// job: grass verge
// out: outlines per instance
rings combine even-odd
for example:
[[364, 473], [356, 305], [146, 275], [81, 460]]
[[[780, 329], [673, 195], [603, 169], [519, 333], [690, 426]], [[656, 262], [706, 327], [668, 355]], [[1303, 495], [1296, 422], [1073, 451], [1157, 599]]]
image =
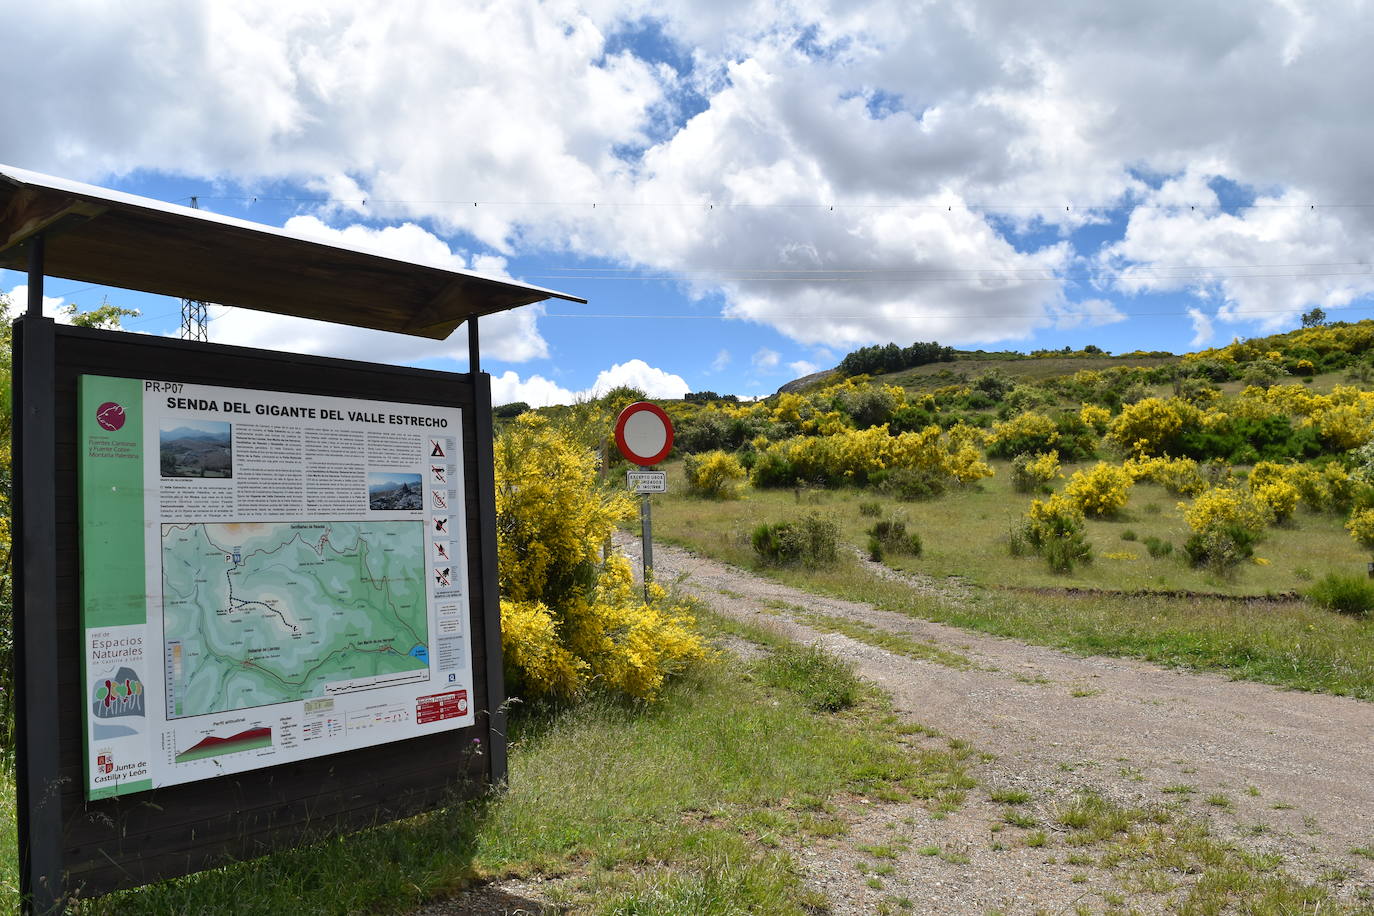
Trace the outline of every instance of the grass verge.
[[1266, 916], [1288, 916], [1299, 913], [1323, 913], [1368, 916], [1374, 909], [1361, 905], [1347, 906], [1336, 901], [1325, 887], [1301, 882], [1282, 870], [1280, 856], [1250, 853], [1214, 836], [1204, 824], [1161, 807], [1125, 807], [1091, 793], [1084, 793], [1058, 806], [1053, 815], [1058, 845], [1079, 851], [1070, 854], [1068, 860], [1094, 865], [1112, 875], [1126, 896], [1109, 894], [1107, 913], [1123, 913], [1127, 898], [1133, 903], [1145, 896], [1163, 896], [1168, 913], [1199, 914], [1231, 912]]
[[[1363, 575], [1368, 554], [1343, 527], [1344, 515], [1311, 512], [1301, 507], [1283, 526], [1269, 528], [1256, 549], [1256, 560], [1240, 564], [1224, 575], [1190, 565], [1182, 547], [1191, 532], [1179, 504], [1188, 502], [1154, 484], [1142, 482], [1132, 488], [1127, 506], [1114, 518], [1087, 518], [1084, 529], [1095, 559], [1075, 566], [1071, 574], [1054, 573], [1040, 554], [1012, 555], [1008, 536], [1023, 525], [1031, 500], [1044, 495], [1015, 492], [1009, 462], [991, 461], [997, 473], [973, 486], [951, 488], [938, 498], [915, 502], [904, 502], [870, 487], [844, 487], [833, 489], [747, 489], [743, 499], [726, 501], [690, 498], [682, 494], [681, 464], [668, 462], [669, 494], [653, 497], [655, 532], [690, 531], [694, 537], [730, 542], [751, 553], [749, 540], [739, 536], [761, 522], [784, 522], [816, 513], [837, 527], [841, 540], [866, 553], [875, 518], [899, 522], [923, 541], [920, 557], [886, 552], [886, 564], [902, 571], [923, 573], [940, 578], [955, 576], [977, 585], [1096, 589], [1117, 592], [1195, 592], [1259, 597], [1299, 592], [1331, 570]], [[1087, 466], [1068, 465], [1064, 475]], [[1154, 553], [1146, 542], [1158, 542]]]
[[20, 880], [17, 841], [17, 805], [15, 763], [12, 753], [4, 752], [0, 755], [0, 912], [18, 912], [20, 899], [19, 890]]
[[[809, 836], [817, 824], [833, 826], [832, 800], [860, 795], [905, 800], [932, 798], [972, 782], [963, 768], [967, 751], [932, 751], [911, 747], [877, 691], [854, 681], [843, 712], [811, 712], [809, 687], [766, 675], [764, 668], [711, 663], [674, 683], [652, 707], [594, 699], [568, 709], [523, 709], [512, 730], [510, 791], [479, 803], [458, 804], [407, 821], [75, 905], [80, 914], [297, 913], [403, 912], [427, 900], [442, 898], [474, 882], [510, 876], [557, 876], [558, 905], [580, 912], [803, 913], [819, 903], [803, 888], [795, 862], [780, 847], [787, 836]], [[814, 658], [798, 656], [782, 667], [829, 671], [841, 685], [848, 671]], [[12, 848], [5, 864], [14, 873]]]
[[947, 667], [961, 670], [972, 667], [973, 663], [965, 656], [942, 648], [932, 643], [915, 639], [905, 635], [889, 632], [863, 622], [801, 609], [794, 614], [798, 621], [823, 632], [836, 633], [866, 644], [914, 659], [933, 662]]
[[[1147, 595], [1010, 592], [971, 588], [957, 598], [944, 598], [920, 592], [900, 582], [878, 577], [856, 559], [842, 554], [835, 563], [817, 568], [763, 566], [755, 562], [747, 546], [701, 525], [678, 526], [671, 512], [658, 513], [659, 535], [665, 540], [804, 590], [864, 603], [905, 615], [1086, 654], [1138, 657], [1164, 665], [1218, 671], [1236, 678], [1374, 701], [1374, 618], [1333, 613], [1304, 602], [1170, 597]], [[817, 619], [805, 621], [876, 645], [874, 633], [844, 631], [838, 623]]]
[[881, 602], [881, 607], [984, 632], [1063, 648], [1082, 654], [1132, 656], [1173, 667], [1188, 667], [1222, 672], [1232, 677], [1299, 689], [1374, 700], [1374, 622], [1339, 616], [1301, 604], [1242, 603], [1213, 599], [1161, 599], [1150, 596], [1052, 596], [977, 593], [959, 604], [901, 598]]

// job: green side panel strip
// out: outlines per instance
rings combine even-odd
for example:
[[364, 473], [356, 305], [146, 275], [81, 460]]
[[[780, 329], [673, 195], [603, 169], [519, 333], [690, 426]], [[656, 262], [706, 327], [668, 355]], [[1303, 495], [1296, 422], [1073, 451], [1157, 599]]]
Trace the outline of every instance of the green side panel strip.
[[[146, 623], [146, 589], [144, 545], [144, 453], [142, 411], [143, 385], [141, 380], [82, 375], [79, 390], [79, 458], [82, 612], [82, 624], [85, 629]], [[102, 406], [114, 404], [123, 411], [107, 407], [103, 425], [98, 414]]]
[[78, 468], [82, 650], [83, 739], [85, 783], [88, 798], [93, 799], [152, 789], [151, 780], [92, 788], [91, 705], [87, 631], [93, 628], [147, 623], [145, 574], [142, 400], [142, 380], [82, 375], [78, 387]]

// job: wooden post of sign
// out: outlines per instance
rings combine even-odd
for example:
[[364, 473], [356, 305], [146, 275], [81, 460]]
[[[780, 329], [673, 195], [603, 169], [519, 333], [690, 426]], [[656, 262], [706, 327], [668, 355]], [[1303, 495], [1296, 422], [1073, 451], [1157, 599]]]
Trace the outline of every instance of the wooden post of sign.
[[650, 586], [653, 576], [650, 493], [641, 493], [641, 526], [642, 548], [642, 574], [645, 600], [646, 604], [650, 602]]
[[30, 242], [27, 313], [14, 325], [13, 405], [14, 428], [14, 634], [17, 749], [17, 814], [21, 912], [44, 916], [65, 912], [63, 830], [58, 723], [53, 711], [58, 682], [59, 640], [57, 606], [56, 448], [55, 322], [42, 316], [44, 281], [44, 237], [38, 234]]

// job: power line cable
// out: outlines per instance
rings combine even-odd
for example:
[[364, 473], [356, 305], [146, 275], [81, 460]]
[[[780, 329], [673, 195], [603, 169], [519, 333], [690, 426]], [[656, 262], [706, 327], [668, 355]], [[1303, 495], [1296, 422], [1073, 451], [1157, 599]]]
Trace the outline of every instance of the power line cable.
[[[769, 274], [726, 276], [703, 275], [697, 279], [715, 279], [719, 282], [743, 282], [852, 283], [961, 283], [992, 279], [1052, 282], [1069, 278], [1057, 273], [1049, 272], [1042, 275], [1014, 276], [1003, 275], [921, 276], [797, 276]], [[1130, 274], [1102, 274], [1084, 275], [1083, 279], [1147, 282], [1155, 283], [1168, 281], [1206, 283], [1230, 280], [1251, 280], [1260, 279], [1291, 280], [1370, 276], [1371, 270], [1307, 273], [1261, 273], [1224, 276], [1213, 275], [1141, 276]], [[552, 281], [575, 279], [583, 281], [610, 282], [681, 282], [694, 277], [672, 274], [633, 276], [597, 275], [589, 276], [545, 275], [525, 275], [525, 280]]]
[[[796, 317], [807, 319], [830, 320], [864, 320], [999, 319], [1017, 317], [1054, 319], [1059, 318], [1089, 319], [1095, 316], [1127, 319], [1131, 318], [1183, 316], [1191, 313], [1192, 309], [1152, 311], [1123, 311], [1114, 308], [1109, 312], [1064, 310], [968, 312], [958, 311], [893, 314], [856, 313], [846, 314], [807, 313]], [[546, 313], [543, 318], [605, 320], [761, 320], [786, 316], [727, 315], [722, 313], [700, 314]], [[1252, 309], [1246, 308], [1237, 317], [1266, 314], [1284, 314], [1297, 311], [1291, 308]], [[1367, 305], [1354, 305], [1342, 307], [1340, 312], [1374, 311], [1374, 303]]]
[[[1081, 273], [1093, 274], [1103, 270], [1124, 270], [1222, 271], [1227, 270], [1363, 267], [1367, 272], [1371, 267], [1371, 262], [1360, 260], [1334, 262], [1238, 264], [1227, 265], [1167, 264], [1145, 264], [1111, 268], [1070, 267], [1061, 270], [1041, 267], [1016, 267], [994, 266], [944, 268], [909, 267], [837, 268], [763, 268], [736, 266], [710, 266], [683, 268], [679, 272], [724, 273], [734, 271], [766, 273], [853, 273], [950, 271], [955, 270], [985, 272], [1008, 271], [1034, 271], [1041, 272], [1053, 270], [1057, 273]], [[568, 279], [575, 279], [580, 272], [633, 273], [647, 269], [642, 267], [605, 267], [557, 266], [544, 269], [570, 272]]]
[[[350, 198], [248, 195], [197, 196], [180, 198], [176, 202], [198, 200], [332, 204], [438, 205], [472, 207], [526, 207], [579, 209], [668, 208], [716, 210], [743, 209], [813, 210], [822, 211], [877, 209], [907, 209], [953, 212], [955, 203], [870, 202], [761, 203], [738, 201], [702, 200], [698, 201], [620, 201], [484, 200], [469, 198], [430, 199], [416, 198]], [[1315, 211], [1321, 209], [1374, 209], [1374, 202], [1290, 203], [1254, 201], [1246, 204], [1129, 202], [1123, 203], [1019, 203], [959, 202], [959, 209], [998, 212], [1025, 210], [1037, 211], [1090, 212], [1144, 209], [1198, 212], [1255, 209], [1291, 209]]]

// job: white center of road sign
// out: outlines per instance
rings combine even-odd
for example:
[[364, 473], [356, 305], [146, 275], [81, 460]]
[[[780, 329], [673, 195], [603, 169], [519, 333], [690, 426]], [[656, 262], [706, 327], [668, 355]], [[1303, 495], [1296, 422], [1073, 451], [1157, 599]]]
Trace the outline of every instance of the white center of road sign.
[[648, 457], [658, 454], [663, 448], [667, 440], [667, 430], [660, 418], [651, 412], [641, 411], [630, 416], [625, 424], [623, 434], [627, 445], [636, 455]]
[[639, 493], [666, 493], [666, 471], [628, 471], [627, 476], [627, 485], [632, 492]]

